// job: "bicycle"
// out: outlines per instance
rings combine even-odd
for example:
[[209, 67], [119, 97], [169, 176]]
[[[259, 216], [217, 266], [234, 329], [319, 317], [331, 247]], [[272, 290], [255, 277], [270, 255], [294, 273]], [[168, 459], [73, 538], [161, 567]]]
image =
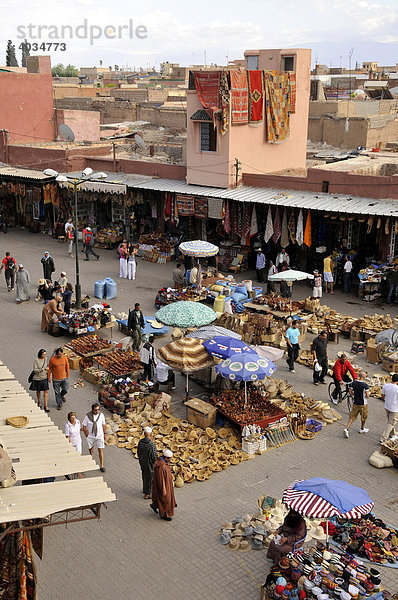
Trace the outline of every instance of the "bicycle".
[[345, 389], [341, 390], [341, 386], [336, 385], [333, 380], [328, 387], [328, 392], [330, 400], [334, 404], [340, 404], [346, 400], [347, 404], [348, 411], [350, 414], [353, 404], [353, 398], [350, 393], [350, 383], [345, 383]]

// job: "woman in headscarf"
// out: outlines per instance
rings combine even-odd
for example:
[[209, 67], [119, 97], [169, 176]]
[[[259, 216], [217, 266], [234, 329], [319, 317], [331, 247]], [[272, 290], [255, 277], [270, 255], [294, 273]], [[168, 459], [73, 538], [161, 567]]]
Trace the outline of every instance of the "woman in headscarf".
[[21, 263], [17, 272], [16, 273], [16, 301], [18, 305], [22, 302], [30, 299], [30, 279], [29, 272], [25, 270]]
[[41, 331], [46, 331], [52, 320], [55, 314], [58, 318], [64, 313], [60, 305], [62, 301], [62, 297], [59, 295], [53, 299], [43, 306], [42, 312]]
[[[273, 560], [275, 564], [279, 564], [280, 558], [297, 549], [303, 545], [307, 530], [305, 522], [302, 516], [298, 513], [296, 511], [290, 510], [286, 516], [282, 524], [275, 532], [275, 536], [270, 545], [267, 553], [267, 557]], [[297, 542], [302, 542], [298, 544]]]
[[43, 256], [41, 260], [41, 262], [43, 266], [43, 275], [46, 280], [52, 281], [52, 274], [55, 270], [55, 265], [53, 259], [50, 255], [48, 251], [45, 251]]

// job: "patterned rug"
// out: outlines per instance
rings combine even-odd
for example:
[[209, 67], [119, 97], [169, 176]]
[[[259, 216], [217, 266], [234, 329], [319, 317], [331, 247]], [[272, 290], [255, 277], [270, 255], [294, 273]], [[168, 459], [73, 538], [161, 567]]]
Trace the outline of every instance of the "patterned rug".
[[220, 109], [220, 72], [218, 71], [205, 72], [201, 71], [194, 71], [193, 74], [197, 93], [200, 101], [207, 114], [211, 117], [214, 122], [216, 122], [216, 116]]
[[179, 216], [191, 216], [195, 215], [195, 205], [194, 196], [190, 196], [176, 195], [176, 202]]
[[263, 118], [263, 84], [262, 71], [258, 70], [250, 70], [246, 72], [248, 73], [250, 95], [249, 102], [249, 119], [250, 123], [260, 123]]
[[296, 73], [290, 72], [289, 71], [290, 92], [290, 111], [293, 115], [296, 111]]
[[248, 123], [248, 100], [247, 77], [246, 71], [231, 70], [230, 74], [231, 84], [231, 119], [232, 123]]
[[290, 133], [290, 104], [289, 73], [274, 71], [264, 71], [264, 81], [266, 104], [266, 141], [274, 143], [278, 143], [283, 141], [289, 137]]

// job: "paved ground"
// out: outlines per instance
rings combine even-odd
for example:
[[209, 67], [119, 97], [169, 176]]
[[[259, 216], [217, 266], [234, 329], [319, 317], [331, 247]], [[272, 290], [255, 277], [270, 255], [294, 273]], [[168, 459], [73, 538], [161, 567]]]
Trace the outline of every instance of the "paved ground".
[[[127, 598], [137, 600], [150, 600], [161, 597], [165, 600], [217, 600], [221, 598], [256, 600], [259, 594], [258, 588], [268, 570], [264, 552], [235, 553], [217, 543], [216, 530], [221, 523], [255, 510], [257, 498], [264, 493], [280, 496], [284, 488], [294, 479], [320, 475], [345, 480], [366, 488], [376, 504], [376, 513], [395, 526], [398, 520], [397, 472], [392, 469], [375, 470], [367, 461], [377, 442], [384, 423], [383, 404], [378, 400], [370, 400], [369, 435], [358, 435], [354, 425], [349, 441], [342, 436], [347, 414], [343, 409], [343, 422], [327, 426], [312, 442], [297, 441], [216, 474], [207, 482], [190, 484], [176, 490], [178, 507], [172, 523], [160, 521], [142, 498], [138, 463], [128, 451], [114, 447], [105, 449], [106, 468], [105, 478], [119, 499], [103, 510], [101, 522], [90, 522], [45, 530], [44, 561], [38, 561], [39, 600], [65, 600]], [[0, 291], [2, 334], [0, 341], [0, 356], [24, 386], [37, 350], [42, 347], [51, 352], [59, 340], [40, 332], [41, 304], [33, 301], [35, 289], [33, 285], [31, 301], [17, 307], [13, 293], [8, 293], [1, 278]], [[112, 275], [118, 283], [118, 298], [111, 303], [115, 312], [126, 311], [139, 300], [146, 314], [154, 314], [153, 301], [156, 290], [169, 282], [173, 264], [161, 265], [139, 262], [136, 282], [118, 280], [118, 262], [114, 252], [100, 250], [100, 260], [81, 264], [83, 292], [92, 295], [94, 281]], [[12, 230], [0, 239], [0, 254], [8, 250], [29, 270], [34, 285], [42, 274], [40, 260], [44, 250], [49, 250], [55, 261], [57, 274], [64, 269], [73, 281], [74, 261], [66, 257], [66, 247], [45, 235]], [[91, 384], [82, 389], [71, 389], [64, 411], [56, 411], [52, 392], [50, 392], [50, 417], [62, 428], [67, 410], [74, 409], [82, 418], [95, 398]], [[293, 378], [282, 361], [277, 375], [288, 378], [297, 390], [327, 401], [327, 386], [314, 388], [311, 383], [311, 371], [299, 365]], [[385, 310], [352, 298], [338, 295], [326, 299], [336, 310], [357, 315]], [[398, 590], [398, 571], [383, 568], [385, 585], [392, 591]], [[177, 376], [179, 387], [173, 404], [180, 414], [183, 377]], [[294, 291], [295, 298], [304, 297], [307, 288], [297, 286]], [[348, 349], [350, 343], [344, 340], [338, 349]], [[72, 381], [78, 377], [76, 371], [71, 376]], [[397, 316], [396, 307], [389, 310]], [[123, 337], [117, 331], [114, 337]]]

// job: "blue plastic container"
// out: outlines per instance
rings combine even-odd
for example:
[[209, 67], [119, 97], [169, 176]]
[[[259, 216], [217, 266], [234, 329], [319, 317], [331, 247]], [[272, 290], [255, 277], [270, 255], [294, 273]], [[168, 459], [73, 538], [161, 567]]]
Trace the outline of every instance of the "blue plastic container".
[[247, 289], [247, 288], [246, 284], [238, 284], [235, 289], [235, 293], [237, 293], [244, 294], [246, 298], [248, 296]]
[[117, 295], [117, 287], [116, 283], [113, 279], [109, 277], [105, 279], [105, 298], [106, 300], [110, 300], [116, 297]]
[[103, 299], [105, 294], [105, 281], [101, 280], [99, 280], [95, 282], [94, 287], [94, 296], [99, 299]]

